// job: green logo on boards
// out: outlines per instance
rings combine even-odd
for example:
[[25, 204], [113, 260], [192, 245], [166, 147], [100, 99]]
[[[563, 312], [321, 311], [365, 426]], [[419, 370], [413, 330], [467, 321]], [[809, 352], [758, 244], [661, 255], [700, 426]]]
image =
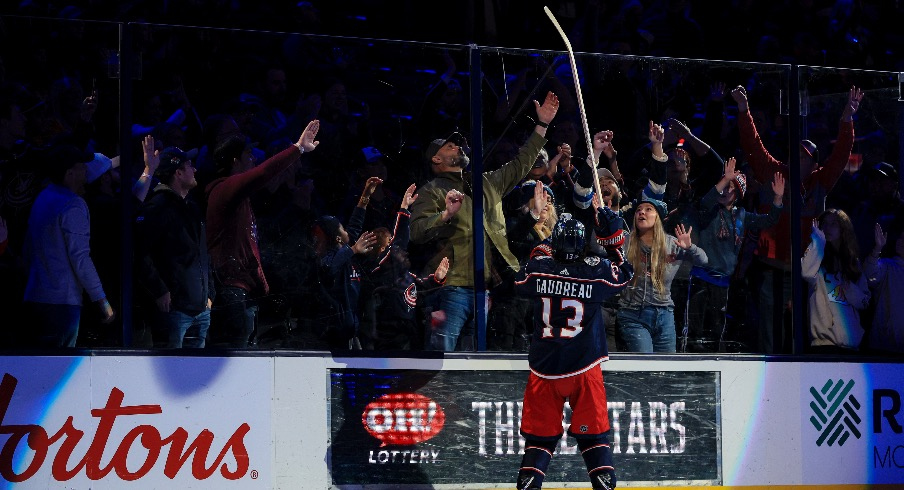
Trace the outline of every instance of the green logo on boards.
[[820, 432], [816, 442], [819, 447], [824, 444], [842, 446], [852, 435], [858, 439], [862, 438], [862, 434], [858, 427], [862, 420], [859, 414], [862, 406], [854, 395], [850, 393], [854, 385], [853, 379], [846, 382], [839, 380], [835, 381], [827, 380], [820, 390], [812, 386], [809, 390], [812, 396], [810, 404], [813, 414], [810, 418], [811, 423]]

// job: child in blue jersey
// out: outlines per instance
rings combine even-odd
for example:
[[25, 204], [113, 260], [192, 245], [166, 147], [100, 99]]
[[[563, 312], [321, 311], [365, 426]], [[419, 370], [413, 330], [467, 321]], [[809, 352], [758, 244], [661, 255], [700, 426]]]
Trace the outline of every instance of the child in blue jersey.
[[595, 226], [597, 243], [607, 243], [608, 258], [586, 254], [587, 244], [584, 224], [564, 212], [555, 226], [550, 240], [536, 247], [526, 267], [521, 271], [516, 284], [516, 293], [532, 299], [534, 326], [528, 359], [531, 371], [524, 397], [521, 431], [527, 442], [516, 486], [519, 490], [541, 488], [547, 468], [563, 431], [563, 407], [568, 400], [573, 415], [568, 433], [576, 439], [586, 465], [593, 488], [610, 489], [615, 488], [616, 480], [608, 438], [610, 428], [601, 363], [609, 358], [600, 303], [624, 288], [633, 275], [633, 268], [626, 262], [620, 248], [623, 235], [623, 220], [607, 207], [598, 208]]
[[315, 253], [317, 261], [317, 279], [324, 293], [321, 306], [326, 307], [320, 313], [316, 327], [318, 335], [326, 342], [331, 349], [360, 349], [360, 343], [357, 338], [359, 327], [359, 300], [361, 284], [360, 266], [367, 252], [371, 250], [376, 243], [376, 235], [371, 231], [361, 232], [369, 197], [382, 180], [377, 177], [370, 177], [367, 182], [357, 205], [353, 211], [347, 229], [343, 225], [336, 217], [329, 215], [321, 216], [314, 225], [312, 230]]
[[373, 300], [373, 312], [374, 350], [412, 350], [412, 339], [417, 338], [415, 309], [418, 298], [418, 291], [425, 291], [442, 287], [449, 268], [449, 257], [443, 257], [433, 274], [422, 278], [416, 276], [410, 271], [411, 265], [407, 250], [410, 236], [409, 224], [410, 218], [409, 206], [417, 199], [415, 184], [411, 184], [404, 193], [392, 233], [384, 227], [373, 230], [376, 236], [376, 247], [369, 253], [374, 259], [374, 265], [366, 275], [369, 292]]

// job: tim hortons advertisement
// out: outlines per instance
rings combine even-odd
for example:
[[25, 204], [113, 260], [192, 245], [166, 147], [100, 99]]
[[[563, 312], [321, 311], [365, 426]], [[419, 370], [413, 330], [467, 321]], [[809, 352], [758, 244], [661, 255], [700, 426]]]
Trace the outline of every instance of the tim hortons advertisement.
[[[514, 482], [524, 449], [524, 441], [519, 434], [523, 394], [528, 375], [526, 371], [453, 371], [332, 369], [330, 375], [331, 473], [334, 485], [431, 485], [480, 483], [501, 484]], [[605, 372], [611, 430], [610, 435], [619, 481], [642, 485], [674, 484], [720, 485], [719, 372]], [[587, 482], [586, 470], [574, 438], [563, 438], [547, 473], [546, 482]], [[566, 405], [563, 424], [567, 431], [571, 411]]]
[[232, 367], [228, 358], [48, 357], [19, 357], [0, 360], [0, 482], [15, 488], [252, 488], [270, 488], [270, 412], [257, 409], [260, 400], [272, 399], [270, 360], [243, 360], [240, 370]]

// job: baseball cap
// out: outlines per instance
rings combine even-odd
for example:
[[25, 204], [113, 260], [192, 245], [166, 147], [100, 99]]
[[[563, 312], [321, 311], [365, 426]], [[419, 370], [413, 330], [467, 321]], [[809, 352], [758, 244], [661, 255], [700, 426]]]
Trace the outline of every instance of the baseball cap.
[[656, 209], [661, 221], [664, 221], [668, 213], [667, 209], [667, 205], [662, 199], [664, 198], [664, 194], [654, 192], [648, 185], [643, 191], [638, 205], [641, 203], [649, 203]]
[[49, 175], [55, 178], [60, 177], [67, 171], [79, 163], [87, 163], [93, 160], [94, 154], [90, 152], [83, 150], [72, 144], [58, 144], [48, 149], [46, 156]]
[[469, 151], [466, 138], [460, 133], [456, 131], [450, 134], [448, 137], [435, 139], [429, 143], [425, 153], [426, 160], [432, 163], [432, 159], [445, 144], [450, 141], [461, 147], [466, 155]]
[[[535, 180], [528, 180], [524, 182], [517, 188], [519, 193], [519, 205], [527, 205], [534, 196], [534, 192], [537, 181]], [[555, 204], [555, 195], [549, 186], [545, 184], [542, 184], [548, 195]]]
[[379, 149], [375, 147], [366, 147], [361, 150], [364, 157], [365, 163], [370, 164], [374, 163], [378, 161], [385, 156], [383, 154]]
[[110, 158], [100, 153], [94, 153], [94, 159], [87, 163], [87, 174], [86, 178], [88, 183], [91, 183], [95, 181], [102, 175], [111, 169], [118, 168], [120, 164], [120, 157], [118, 156]]
[[614, 175], [608, 168], [602, 167], [597, 167], [597, 176], [600, 178], [605, 178], [613, 181], [618, 182]]
[[191, 159], [188, 153], [176, 147], [168, 147], [159, 155], [160, 162], [154, 174], [161, 180], [167, 180], [164, 178], [173, 174], [187, 162], [191, 160]]
[[812, 141], [804, 139], [800, 143], [801, 146], [808, 155], [815, 160], [818, 160], [818, 149], [816, 145]]
[[886, 162], [879, 162], [870, 169], [873, 175], [890, 179], [897, 181], [898, 179], [898, 172], [894, 166]]
[[323, 215], [316, 220], [315, 225], [315, 229], [319, 228], [319, 232], [323, 233], [325, 239], [331, 240], [338, 236], [341, 225], [341, 223], [335, 216], [329, 215]]

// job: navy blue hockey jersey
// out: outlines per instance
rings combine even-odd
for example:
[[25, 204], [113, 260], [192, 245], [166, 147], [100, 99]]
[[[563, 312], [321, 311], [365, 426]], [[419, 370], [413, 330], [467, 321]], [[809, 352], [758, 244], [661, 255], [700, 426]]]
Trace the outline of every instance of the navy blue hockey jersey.
[[535, 249], [531, 259], [519, 275], [516, 285], [516, 291], [520, 296], [532, 298], [534, 331], [528, 357], [531, 370], [539, 377], [550, 379], [567, 377], [582, 373], [608, 359], [605, 327], [601, 312], [601, 305], [606, 299], [624, 289], [633, 275], [633, 267], [621, 258], [615, 262], [592, 255], [576, 262], [564, 263], [554, 260], [548, 246], [541, 245]]

